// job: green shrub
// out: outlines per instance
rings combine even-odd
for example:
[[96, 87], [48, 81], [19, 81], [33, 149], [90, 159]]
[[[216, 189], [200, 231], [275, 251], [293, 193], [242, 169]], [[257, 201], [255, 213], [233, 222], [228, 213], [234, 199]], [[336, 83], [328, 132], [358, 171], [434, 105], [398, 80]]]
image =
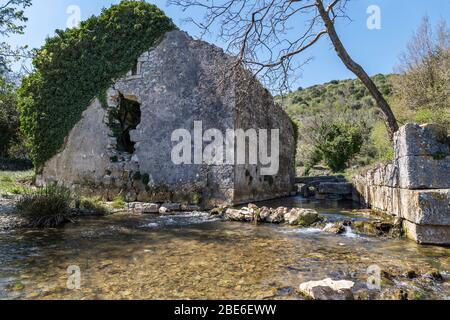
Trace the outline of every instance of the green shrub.
[[346, 168], [349, 161], [359, 152], [364, 141], [363, 133], [360, 126], [351, 123], [335, 122], [321, 128], [322, 134], [322, 140], [316, 147], [320, 153], [325, 164], [336, 173]]
[[425, 109], [420, 109], [415, 112], [414, 117], [414, 122], [421, 124], [430, 123], [435, 123], [447, 128], [447, 130], [450, 130], [450, 108], [444, 108], [441, 109], [437, 108], [433, 109], [427, 108], [423, 108]]
[[38, 189], [22, 196], [17, 205], [18, 213], [24, 217], [29, 227], [36, 228], [52, 228], [60, 226], [65, 223], [70, 221], [71, 213], [71, 207], [72, 199], [71, 192], [66, 188], [55, 186], [51, 186], [39, 189]]
[[125, 75], [131, 69], [140, 55], [160, 41], [165, 33], [176, 28], [170, 19], [155, 6], [142, 1], [122, 1], [121, 3], [103, 11], [99, 17], [92, 16], [77, 28], [56, 31], [56, 35], [47, 39], [43, 47], [37, 51], [33, 60], [34, 70], [29, 76], [25, 77], [19, 92], [19, 106], [21, 110], [21, 128], [27, 136], [32, 149], [31, 156], [35, 164], [39, 166], [56, 154], [63, 144], [68, 133], [79, 120], [92, 99], [99, 96], [104, 98], [105, 91], [111, 86], [113, 80]]
[[87, 197], [83, 197], [79, 200], [78, 207], [81, 209], [87, 211], [92, 214], [99, 215], [106, 215], [110, 213], [108, 208], [104, 205], [101, 199], [102, 198], [97, 197], [91, 198]]

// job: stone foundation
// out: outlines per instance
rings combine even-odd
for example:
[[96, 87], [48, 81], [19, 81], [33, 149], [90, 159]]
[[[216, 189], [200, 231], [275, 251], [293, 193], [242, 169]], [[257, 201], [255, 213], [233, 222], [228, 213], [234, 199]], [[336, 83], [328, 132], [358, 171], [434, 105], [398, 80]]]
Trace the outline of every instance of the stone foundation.
[[395, 158], [392, 163], [383, 165], [368, 171], [364, 175], [356, 176], [353, 181], [354, 189], [353, 199], [360, 202], [373, 209], [382, 211], [404, 219], [404, 227], [409, 238], [413, 239], [420, 243], [450, 245], [450, 149], [447, 136], [439, 130], [437, 126], [431, 124], [421, 126], [414, 124], [407, 124], [396, 133], [394, 142], [395, 152]]

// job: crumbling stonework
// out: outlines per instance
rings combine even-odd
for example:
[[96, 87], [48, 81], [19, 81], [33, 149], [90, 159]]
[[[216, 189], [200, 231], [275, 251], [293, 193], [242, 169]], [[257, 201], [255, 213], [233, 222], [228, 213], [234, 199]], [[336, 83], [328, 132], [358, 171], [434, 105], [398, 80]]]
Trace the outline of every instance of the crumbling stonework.
[[407, 124], [396, 133], [394, 142], [395, 158], [392, 163], [382, 165], [369, 171], [363, 175], [354, 178], [354, 199], [374, 209], [386, 212], [404, 219], [404, 226], [409, 237], [421, 243], [442, 244], [450, 244], [450, 148], [447, 136], [436, 126], [431, 124], [420, 126], [416, 124]]
[[[138, 60], [136, 66], [126, 77], [117, 80], [107, 94], [107, 107], [95, 99], [84, 113], [82, 119], [71, 131], [62, 150], [44, 165], [38, 180], [40, 184], [55, 182], [68, 186], [83, 194], [100, 195], [110, 200], [119, 195], [125, 196], [127, 201], [189, 203], [209, 207], [254, 201], [286, 196], [291, 192], [294, 176], [294, 140], [293, 127], [287, 114], [275, 104], [270, 93], [245, 71], [235, 73], [229, 78], [224, 77], [232, 61], [222, 50], [202, 41], [195, 41], [184, 32], [173, 31], [168, 33], [159, 45], [145, 53]], [[171, 154], [174, 143], [170, 138], [174, 130], [185, 129], [192, 133], [195, 121], [202, 121], [203, 130], [214, 128], [224, 133], [227, 129], [280, 129], [280, 154], [278, 175], [262, 176], [260, 164], [245, 165], [175, 164], [171, 161]], [[140, 107], [139, 117], [129, 118], [121, 108], [124, 101]]]

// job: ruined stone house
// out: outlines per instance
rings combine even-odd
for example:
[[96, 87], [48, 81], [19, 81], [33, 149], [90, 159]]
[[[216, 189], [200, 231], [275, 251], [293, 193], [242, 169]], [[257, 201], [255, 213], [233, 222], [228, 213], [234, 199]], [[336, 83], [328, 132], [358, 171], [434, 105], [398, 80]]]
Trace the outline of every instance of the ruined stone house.
[[[220, 49], [208, 43], [194, 40], [181, 30], [167, 33], [160, 44], [141, 55], [133, 69], [124, 77], [114, 81], [114, 85], [107, 92], [107, 106], [96, 99], [88, 106], [81, 119], [71, 131], [62, 150], [45, 164], [38, 179], [40, 184], [53, 182], [70, 187], [80, 194], [95, 195], [111, 200], [121, 194], [129, 201], [175, 202], [200, 205], [204, 207], [268, 199], [290, 195], [294, 174], [295, 141], [292, 123], [281, 107], [275, 104], [272, 95], [246, 72], [235, 73], [230, 77], [223, 77], [230, 67], [231, 59]], [[171, 153], [174, 143], [171, 139], [173, 131], [181, 128], [192, 131], [194, 121], [202, 121], [203, 130], [211, 128], [224, 132], [228, 129], [280, 129], [279, 169], [276, 175], [265, 176], [261, 174], [262, 164], [229, 165], [191, 164], [174, 164], [171, 160]]]

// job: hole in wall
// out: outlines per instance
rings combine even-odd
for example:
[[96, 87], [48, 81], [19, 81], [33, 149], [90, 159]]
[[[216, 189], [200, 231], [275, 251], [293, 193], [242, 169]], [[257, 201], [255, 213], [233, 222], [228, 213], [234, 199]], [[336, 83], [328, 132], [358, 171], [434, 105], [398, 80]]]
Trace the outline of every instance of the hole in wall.
[[132, 154], [135, 150], [135, 142], [132, 141], [130, 135], [130, 131], [136, 129], [140, 123], [141, 119], [141, 110], [140, 105], [138, 102], [125, 98], [120, 92], [119, 97], [119, 102], [117, 111], [116, 116], [116, 120], [120, 123], [120, 128], [117, 133], [117, 150], [125, 152]]

